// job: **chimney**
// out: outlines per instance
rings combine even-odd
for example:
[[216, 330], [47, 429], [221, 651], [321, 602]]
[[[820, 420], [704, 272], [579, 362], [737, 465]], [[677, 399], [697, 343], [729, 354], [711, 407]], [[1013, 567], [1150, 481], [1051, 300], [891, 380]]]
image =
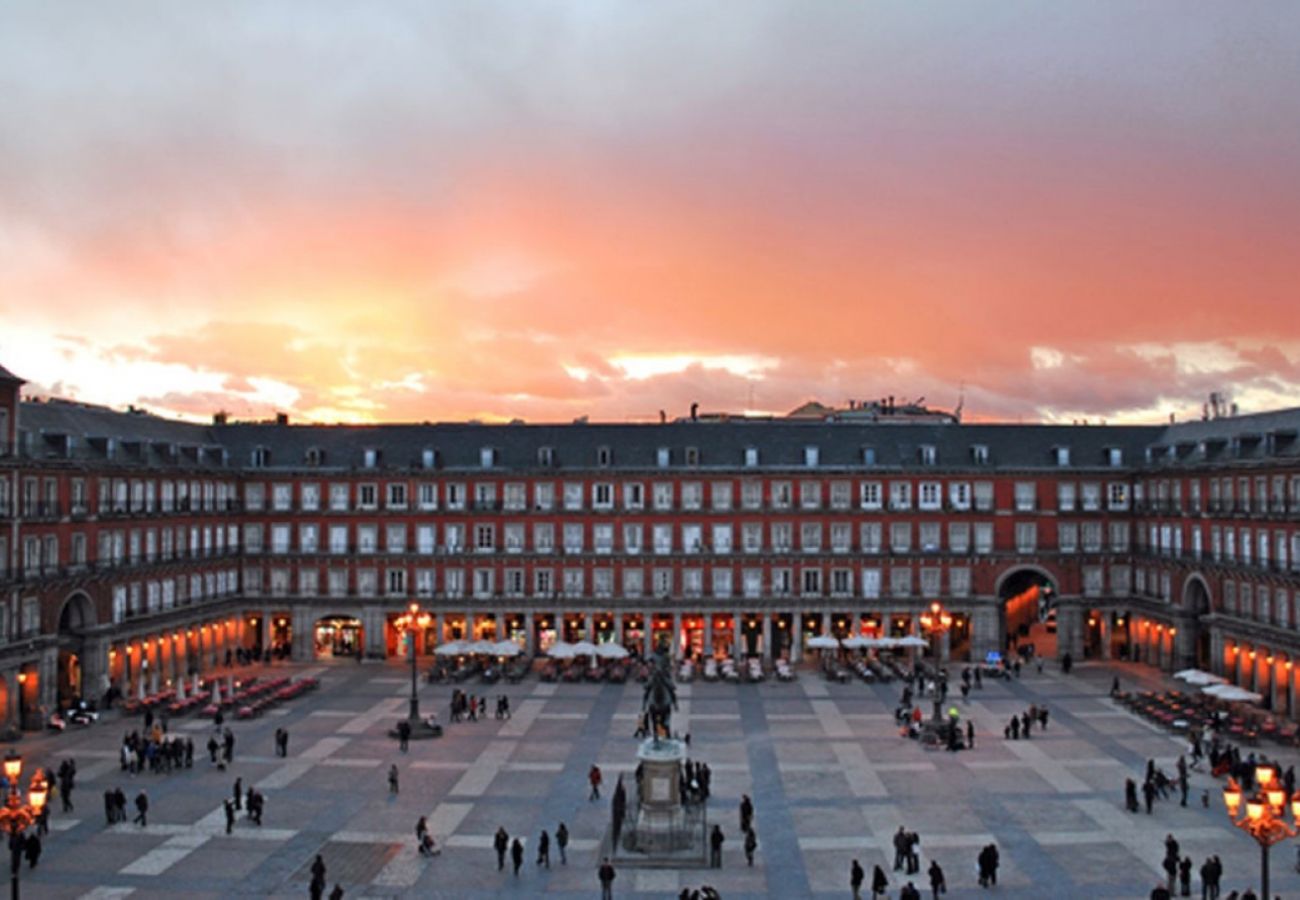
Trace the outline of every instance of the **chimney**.
[[692, 422], [698, 421], [698, 402], [692, 402], [690, 406], [690, 417]]
[[659, 413], [660, 424], [666, 424], [666, 414], [665, 410], [661, 409]]
[[219, 411], [213, 414], [213, 426], [223, 426], [227, 424], [228, 420], [228, 412], [224, 411]]
[[289, 423], [289, 417], [287, 413], [276, 413], [275, 421], [278, 426], [287, 426]]

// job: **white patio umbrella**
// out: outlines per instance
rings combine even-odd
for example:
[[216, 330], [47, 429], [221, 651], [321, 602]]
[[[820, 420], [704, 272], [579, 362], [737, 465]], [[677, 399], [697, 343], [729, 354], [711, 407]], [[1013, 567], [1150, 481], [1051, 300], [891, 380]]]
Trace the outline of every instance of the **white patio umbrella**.
[[1256, 703], [1263, 699], [1262, 695], [1231, 684], [1217, 684], [1203, 688], [1202, 692], [1228, 702], [1247, 702]]
[[575, 650], [575, 645], [561, 641], [552, 645], [547, 652], [550, 657], [557, 659], [569, 659], [578, 655]]
[[492, 641], [482, 640], [477, 640], [468, 645], [467, 652], [477, 654], [495, 655], [496, 647], [496, 643]]
[[600, 657], [608, 659], [621, 659], [626, 657], [630, 654], [625, 647], [615, 643], [603, 643], [597, 646], [596, 652]]
[[201, 691], [201, 681], [199, 673], [195, 672], [192, 678], [191, 693], [197, 696]]
[[176, 682], [175, 695], [175, 699], [178, 701], [184, 701], [186, 698], [185, 683], [183, 678], [178, 678]]
[[213, 705], [221, 705], [221, 686], [219, 680], [213, 680], [210, 701]]
[[137, 681], [137, 698], [140, 700], [144, 700], [147, 694], [144, 676], [140, 676]]
[[891, 649], [897, 646], [898, 639], [887, 637], [877, 637], [873, 638], [868, 638], [866, 646], [881, 649]]
[[1179, 672], [1175, 673], [1174, 677], [1187, 682], [1192, 685], [1202, 686], [1211, 685], [1219, 685], [1227, 683], [1227, 679], [1209, 672], [1197, 669], [1186, 669]]
[[598, 646], [586, 640], [577, 642], [573, 646], [575, 655], [594, 656], [598, 654]]
[[858, 635], [853, 635], [842, 640], [842, 646], [848, 649], [861, 649], [870, 646], [868, 638]]
[[434, 651], [435, 655], [440, 656], [457, 656], [466, 654], [466, 642], [456, 640], [437, 646]]
[[913, 635], [909, 635], [894, 640], [894, 646], [901, 647], [929, 648], [930, 642], [923, 638]]
[[522, 652], [522, 649], [518, 643], [512, 640], [501, 640], [494, 643], [494, 655], [501, 656], [515, 656]]
[[834, 649], [839, 646], [839, 642], [835, 637], [828, 635], [817, 635], [807, 640], [806, 646], [811, 649]]

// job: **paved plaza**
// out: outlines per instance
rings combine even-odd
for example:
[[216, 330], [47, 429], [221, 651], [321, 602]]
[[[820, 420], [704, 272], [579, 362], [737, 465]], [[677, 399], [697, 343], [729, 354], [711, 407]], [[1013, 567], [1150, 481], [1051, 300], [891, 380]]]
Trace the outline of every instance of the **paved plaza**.
[[[603, 767], [607, 796], [615, 775], [634, 766], [633, 731], [642, 696], [640, 685], [545, 684], [533, 677], [518, 685], [464, 686], [488, 694], [488, 720], [447, 726], [447, 737], [400, 752], [384, 730], [406, 710], [410, 676], [401, 664], [277, 666], [278, 673], [317, 675], [323, 688], [254, 721], [233, 723], [237, 740], [233, 770], [221, 773], [206, 764], [207, 720], [176, 720], [171, 727], [196, 738], [195, 768], [174, 774], [129, 776], [118, 768], [118, 744], [125, 729], [143, 724], [116, 714], [89, 729], [23, 741], [28, 766], [75, 756], [79, 772], [74, 813], [55, 813], [39, 867], [21, 874], [27, 897], [307, 897], [311, 860], [323, 853], [330, 887], [340, 881], [349, 897], [440, 896], [599, 897], [595, 869], [609, 806], [587, 801], [586, 771], [593, 762]], [[1225, 861], [1224, 894], [1256, 883], [1260, 855], [1252, 840], [1227, 825], [1217, 783], [1194, 773], [1191, 806], [1161, 801], [1152, 817], [1122, 810], [1123, 782], [1153, 756], [1171, 773], [1182, 744], [1113, 704], [1106, 695], [1113, 672], [1137, 686], [1138, 669], [1084, 665], [1067, 678], [1051, 666], [1011, 684], [987, 682], [963, 708], [979, 729], [973, 752], [932, 751], [897, 736], [891, 713], [900, 685], [830, 684], [806, 669], [794, 684], [682, 684], [673, 727], [690, 732], [692, 754], [714, 769], [711, 813], [728, 835], [722, 870], [619, 870], [615, 897], [675, 897], [682, 888], [711, 884], [725, 897], [847, 897], [850, 859], [887, 868], [894, 898], [903, 882], [892, 870], [892, 834], [901, 824], [921, 835], [921, 888], [932, 856], [946, 869], [951, 899], [987, 895], [976, 883], [975, 856], [990, 841], [1002, 850], [998, 896], [1017, 898], [1146, 897], [1161, 876], [1164, 835], [1172, 831], [1197, 863], [1217, 852]], [[268, 797], [262, 828], [242, 818], [226, 837], [221, 804], [237, 775]], [[120, 784], [131, 800], [142, 785], [152, 798], [148, 827], [104, 824], [102, 791]], [[568, 864], [538, 870], [531, 849], [541, 828], [552, 832], [562, 819], [572, 833]], [[1051, 708], [1049, 729], [1027, 741], [1004, 741], [1002, 723], [1033, 702]], [[529, 849], [520, 877], [498, 871], [490, 841], [498, 825], [523, 838]], [[744, 866], [736, 805], [746, 792], [754, 799], [759, 848], [753, 869]], [[1300, 897], [1292, 843], [1274, 851], [1273, 890], [1282, 897]], [[414, 824], [424, 814], [445, 851], [431, 861], [415, 855]], [[422, 705], [446, 720], [450, 685], [420, 685]], [[508, 694], [515, 715], [506, 722], [491, 718], [495, 696]], [[288, 759], [274, 756], [272, 734], [282, 726], [291, 732]], [[395, 761], [401, 773], [400, 794], [390, 797], [385, 775]], [[1198, 802], [1204, 788], [1212, 790], [1209, 810]]]

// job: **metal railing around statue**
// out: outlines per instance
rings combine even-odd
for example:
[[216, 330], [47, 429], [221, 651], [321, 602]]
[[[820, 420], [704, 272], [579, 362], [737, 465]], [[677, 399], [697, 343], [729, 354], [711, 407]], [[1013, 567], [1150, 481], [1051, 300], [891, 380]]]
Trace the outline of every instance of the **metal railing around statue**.
[[687, 780], [684, 763], [678, 763], [679, 795], [667, 810], [662, 802], [650, 801], [642, 794], [644, 778], [638, 779], [634, 773], [630, 779], [631, 787], [620, 801], [619, 789], [625, 784], [621, 774], [610, 805], [610, 817], [602, 850], [616, 865], [632, 867], [706, 867], [708, 862], [708, 797], [697, 779]]

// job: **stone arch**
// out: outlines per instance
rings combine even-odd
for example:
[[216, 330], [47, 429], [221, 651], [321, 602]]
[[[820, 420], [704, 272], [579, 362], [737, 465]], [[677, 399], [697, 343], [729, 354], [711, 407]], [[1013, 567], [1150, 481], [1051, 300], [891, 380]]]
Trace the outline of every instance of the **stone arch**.
[[1002, 641], [1005, 646], [1013, 635], [1022, 636], [1027, 635], [1031, 626], [1039, 620], [1044, 607], [1043, 589], [1047, 588], [1051, 595], [1059, 595], [1059, 577], [1039, 564], [1021, 563], [1009, 567], [1001, 573], [995, 582]]
[[84, 636], [96, 623], [95, 605], [84, 591], [75, 591], [66, 597], [60, 609], [57, 625], [58, 645], [58, 666], [55, 687], [59, 709], [65, 709], [78, 699], [85, 699], [97, 694], [99, 686], [85, 684], [86, 655], [87, 643]]
[[1213, 595], [1208, 582], [1200, 572], [1192, 572], [1185, 578], [1182, 590], [1182, 606], [1187, 612], [1198, 616], [1210, 613], [1213, 609]]
[[57, 625], [58, 635], [80, 635], [98, 624], [95, 605], [84, 591], [77, 590], [68, 595], [61, 606]]
[[995, 583], [995, 593], [1000, 601], [1009, 598], [1003, 593], [1011, 586], [1007, 583], [1016, 576], [1029, 572], [1035, 573], [1058, 593], [1060, 581], [1059, 576], [1043, 566], [1032, 563], [1018, 563], [1008, 567], [998, 577]]

